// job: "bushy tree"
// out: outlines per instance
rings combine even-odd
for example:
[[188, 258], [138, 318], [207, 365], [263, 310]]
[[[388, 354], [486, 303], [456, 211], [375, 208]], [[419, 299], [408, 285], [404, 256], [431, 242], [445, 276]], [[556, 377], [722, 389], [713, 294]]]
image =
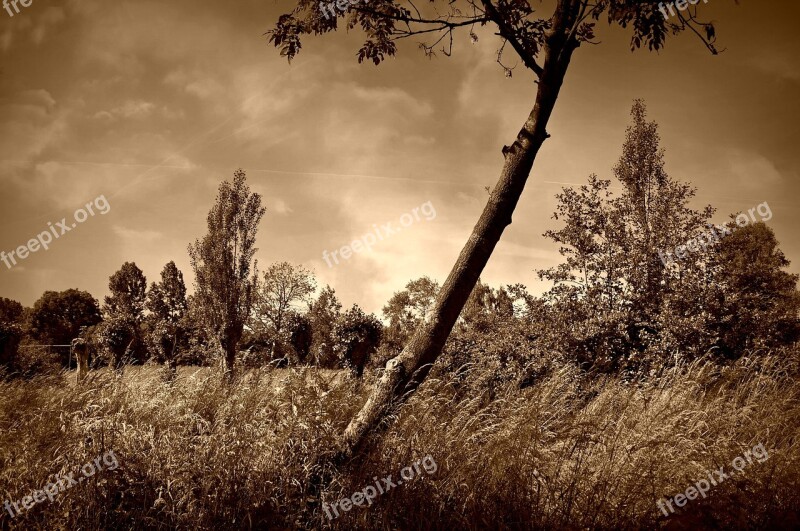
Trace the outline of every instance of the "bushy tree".
[[0, 297], [0, 323], [15, 324], [19, 324], [23, 320], [24, 314], [24, 309], [20, 302], [3, 297]]
[[115, 371], [121, 372], [126, 364], [131, 362], [135, 355], [135, 345], [138, 340], [139, 324], [129, 316], [116, 314], [112, 314], [99, 325], [97, 334], [99, 341], [108, 354], [110, 368]]
[[232, 182], [222, 182], [215, 203], [207, 217], [208, 234], [188, 247], [195, 276], [195, 294], [204, 325], [210, 337], [217, 343], [222, 356], [223, 375], [228, 381], [233, 378], [236, 355], [239, 342], [242, 337], [244, 326], [250, 316], [257, 289], [257, 264], [253, 258], [256, 252], [255, 241], [258, 225], [265, 212], [259, 194], [250, 192], [244, 171], [237, 169]]
[[290, 317], [295, 319], [299, 305], [306, 306], [310, 303], [312, 295], [316, 289], [316, 281], [312, 272], [301, 266], [291, 264], [287, 262], [279, 262], [271, 265], [264, 274], [262, 281], [259, 285], [250, 322], [250, 327], [257, 336], [268, 338], [271, 346], [271, 360], [281, 359], [285, 356], [291, 331], [286, 332], [286, 325]]
[[185, 333], [182, 327], [184, 317], [187, 311], [188, 305], [186, 298], [186, 290], [182, 273], [178, 269], [172, 260], [162, 269], [160, 282], [152, 284], [147, 296], [146, 308], [151, 313], [148, 317], [148, 343], [157, 361], [166, 364], [168, 380], [174, 378], [176, 371], [176, 365], [177, 351]]
[[737, 357], [748, 351], [774, 348], [794, 344], [800, 337], [800, 294], [797, 290], [798, 275], [786, 273], [783, 269], [790, 265], [780, 248], [772, 230], [763, 221], [735, 229], [731, 223], [732, 233], [721, 241], [714, 256], [715, 281], [721, 289], [712, 315], [720, 353], [729, 358]]
[[[31, 334], [34, 339], [42, 343], [60, 345], [69, 345], [72, 339], [77, 338], [82, 328], [97, 324], [102, 320], [98, 301], [87, 292], [74, 289], [70, 289], [61, 292], [49, 291], [45, 292], [40, 299], [35, 302], [30, 317]], [[69, 358], [69, 351], [61, 348], [59, 356], [60, 361], [63, 366], [67, 366]]]
[[141, 363], [146, 359], [147, 353], [146, 342], [143, 327], [147, 288], [147, 281], [143, 272], [134, 262], [125, 262], [120, 269], [109, 278], [109, 287], [110, 295], [105, 297], [105, 303], [103, 309], [107, 320], [114, 321], [112, 328], [118, 329], [124, 322], [133, 334], [133, 340], [128, 353], [124, 358], [126, 362], [134, 361]]
[[[510, 382], [521, 385], [543, 365], [541, 350], [536, 347], [538, 320], [529, 323], [524, 317], [528, 301], [532, 304], [534, 300], [521, 285], [495, 289], [479, 281], [465, 306], [461, 319], [447, 343], [443, 355], [434, 368], [437, 377], [456, 377], [454, 381], [458, 382], [462, 393], [491, 400], [499, 387]], [[515, 301], [524, 294], [527, 298], [518, 301], [519, 315], [515, 314]]]
[[370, 357], [376, 350], [380, 343], [383, 328], [379, 320], [372, 314], [367, 315], [358, 305], [354, 306], [342, 314], [335, 324], [334, 333], [336, 340], [335, 350], [342, 363], [352, 369], [356, 376], [361, 377]]
[[319, 296], [310, 305], [307, 315], [312, 331], [312, 343], [311, 350], [315, 358], [315, 363], [323, 367], [332, 368], [336, 366], [337, 358], [334, 349], [335, 342], [334, 327], [340, 316], [342, 307], [335, 294], [334, 289], [327, 285], [322, 290]]
[[[623, 184], [623, 193], [618, 197], [611, 196], [610, 182], [591, 175], [588, 184], [559, 193], [557, 210], [553, 217], [565, 224], [561, 229], [546, 231], [545, 236], [558, 243], [565, 261], [553, 268], [539, 272], [540, 277], [556, 284], [544, 297], [571, 326], [564, 330], [564, 349], [573, 352], [579, 361], [609, 370], [639, 364], [645, 350], [655, 350], [662, 354], [679, 347], [686, 348], [706, 326], [700, 320], [708, 293], [705, 277], [710, 249], [701, 249], [684, 260], [673, 263], [665, 253], [691, 239], [703, 230], [714, 210], [709, 206], [700, 211], [689, 208], [688, 204], [696, 191], [688, 185], [676, 182], [666, 174], [656, 123], [647, 121], [644, 102], [636, 101], [631, 112], [633, 124], [627, 129], [622, 155], [614, 170], [615, 177]], [[659, 334], [677, 312], [695, 323], [690, 329], [683, 323], [671, 333]], [[703, 348], [695, 343], [691, 349]]]
[[732, 223], [714, 226], [708, 222], [715, 210], [710, 205], [698, 211], [688, 207], [696, 189], [667, 177], [656, 124], [647, 121], [644, 104], [638, 100], [632, 109], [633, 124], [628, 128], [621, 158], [613, 172], [624, 188], [621, 195], [613, 198], [607, 181], [591, 176], [587, 185], [562, 191], [554, 218], [564, 223], [562, 228], [544, 233], [559, 244], [565, 262], [538, 274], [556, 284], [544, 297], [551, 306], [550, 321], [564, 339], [558, 347], [584, 364], [602, 370], [644, 370], [676, 357], [693, 358], [717, 349], [730, 357], [749, 348], [783, 345], [796, 336], [797, 310], [796, 278], [780, 270], [788, 264], [778, 249], [773, 233], [761, 223], [737, 231]]
[[285, 328], [287, 332], [287, 343], [291, 348], [295, 358], [300, 365], [308, 362], [311, 347], [313, 339], [311, 322], [307, 315], [300, 314], [296, 312], [290, 312], [286, 324]]
[[426, 276], [407, 282], [404, 290], [394, 293], [382, 310], [384, 317], [389, 321], [385, 340], [388, 348], [399, 353], [412, 334], [428, 315], [432, 308], [439, 288], [438, 283]]
[[104, 311], [109, 315], [117, 317], [125, 317], [139, 323], [143, 320], [146, 300], [147, 281], [141, 269], [132, 262], [125, 262], [120, 269], [109, 278], [109, 287], [110, 295], [105, 297]]
[[490, 333], [494, 325], [498, 322], [512, 318], [514, 314], [513, 301], [506, 288], [502, 287], [496, 290], [479, 280], [465, 306], [461, 316], [461, 329], [476, 329], [482, 332]]
[[178, 324], [184, 333], [178, 350], [176, 363], [186, 365], [208, 366], [219, 357], [218, 344], [214, 338], [209, 335], [208, 330], [203, 324], [203, 313], [199, 307], [195, 295], [190, 295], [187, 300], [187, 312]]
[[22, 331], [19, 326], [11, 322], [7, 322], [0, 321], [0, 377], [3, 377], [3, 370], [10, 372], [14, 370], [17, 359], [19, 343], [22, 337]]

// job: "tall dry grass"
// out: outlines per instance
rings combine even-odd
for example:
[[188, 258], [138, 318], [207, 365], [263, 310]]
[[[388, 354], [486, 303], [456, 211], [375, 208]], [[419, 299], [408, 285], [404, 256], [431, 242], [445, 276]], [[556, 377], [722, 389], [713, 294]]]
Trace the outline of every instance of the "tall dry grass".
[[[796, 363], [775, 355], [722, 368], [699, 362], [675, 368], [651, 383], [627, 382], [615, 377], [589, 377], [570, 365], [559, 366], [525, 391], [509, 387], [493, 400], [461, 394], [450, 381], [430, 380], [411, 398], [357, 459], [341, 470], [326, 464], [339, 434], [366, 398], [372, 381], [360, 382], [344, 373], [313, 369], [254, 370], [230, 388], [223, 386], [215, 369], [181, 369], [176, 383], [164, 384], [156, 367], [129, 368], [120, 379], [105, 371], [95, 372], [80, 389], [66, 375], [0, 383], [0, 500], [21, 498], [51, 481], [53, 474], [73, 470], [111, 448], [119, 460], [119, 469], [102, 473], [13, 519], [5, 512], [0, 518], [1, 529], [287, 529], [291, 528], [462, 529], [797, 528], [800, 511], [800, 387]], [[712, 488], [707, 498], [691, 501], [677, 514], [665, 518], [655, 505], [657, 498], [674, 496], [721, 465], [729, 469], [731, 460], [760, 442], [769, 450], [769, 459]], [[378, 497], [371, 507], [357, 507], [330, 522], [319, 504], [344, 498], [390, 473], [396, 479], [401, 468], [430, 454], [439, 467]]]

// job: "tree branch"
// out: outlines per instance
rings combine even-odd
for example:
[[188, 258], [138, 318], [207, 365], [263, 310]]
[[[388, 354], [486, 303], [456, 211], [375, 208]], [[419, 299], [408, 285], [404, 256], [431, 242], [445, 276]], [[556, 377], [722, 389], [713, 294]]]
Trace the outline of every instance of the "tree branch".
[[543, 72], [542, 67], [536, 63], [535, 58], [525, 49], [517, 38], [513, 29], [506, 22], [495, 7], [490, 0], [481, 0], [486, 12], [490, 19], [498, 26], [501, 36], [509, 42], [520, 57], [525, 65], [530, 69], [541, 79]]

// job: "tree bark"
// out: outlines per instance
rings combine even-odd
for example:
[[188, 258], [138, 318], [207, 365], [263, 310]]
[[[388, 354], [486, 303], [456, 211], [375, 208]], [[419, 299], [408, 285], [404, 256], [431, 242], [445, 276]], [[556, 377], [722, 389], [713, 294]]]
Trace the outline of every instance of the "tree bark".
[[235, 366], [236, 346], [236, 342], [232, 342], [227, 338], [220, 340], [220, 345], [222, 357], [223, 381], [227, 383], [233, 382], [235, 375]]
[[337, 458], [342, 461], [351, 457], [369, 431], [377, 425], [388, 410], [400, 399], [408, 396], [424, 379], [441, 351], [454, 325], [504, 230], [512, 221], [512, 214], [521, 195], [539, 149], [547, 137], [546, 127], [557, 99], [572, 53], [579, 44], [572, 30], [578, 11], [579, 1], [561, 0], [553, 17], [552, 29], [548, 33], [544, 50], [545, 61], [539, 81], [535, 104], [512, 146], [502, 148], [505, 160], [501, 175], [473, 231], [437, 297], [433, 310], [398, 356], [387, 363], [385, 370], [367, 401], [345, 430]]

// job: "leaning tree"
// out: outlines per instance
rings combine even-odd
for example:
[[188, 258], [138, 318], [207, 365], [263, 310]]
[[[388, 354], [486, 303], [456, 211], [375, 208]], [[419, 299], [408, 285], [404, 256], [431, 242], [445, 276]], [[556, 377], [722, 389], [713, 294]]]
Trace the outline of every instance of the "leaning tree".
[[698, 20], [695, 5], [667, 20], [658, 7], [659, 2], [643, 0], [546, 0], [539, 2], [528, 0], [434, 0], [419, 6], [408, 0], [366, 0], [354, 2], [339, 0], [331, 12], [328, 3], [315, 0], [298, 0], [296, 8], [280, 16], [274, 28], [269, 33], [271, 42], [290, 60], [299, 53], [303, 36], [322, 34], [337, 30], [341, 23], [348, 31], [357, 27], [366, 34], [366, 40], [357, 53], [358, 62], [371, 61], [377, 65], [388, 56], [396, 55], [398, 41], [420, 35], [430, 40], [419, 45], [426, 54], [433, 54], [439, 43], [445, 42], [444, 54], [452, 52], [453, 36], [459, 30], [467, 30], [474, 40], [474, 25], [491, 25], [499, 39], [498, 62], [502, 65], [503, 50], [512, 49], [532, 75], [535, 86], [532, 108], [512, 144], [502, 148], [504, 160], [499, 178], [478, 221], [438, 295], [433, 309], [400, 354], [388, 362], [384, 373], [366, 403], [344, 432], [341, 458], [351, 453], [399, 397], [408, 396], [424, 378], [439, 355], [458, 317], [505, 228], [509, 225], [539, 149], [548, 137], [547, 127], [573, 54], [582, 44], [594, 42], [596, 24], [604, 14], [609, 23], [632, 28], [631, 48], [661, 49], [668, 35], [688, 30], [699, 37], [712, 54], [717, 54], [713, 24]]

